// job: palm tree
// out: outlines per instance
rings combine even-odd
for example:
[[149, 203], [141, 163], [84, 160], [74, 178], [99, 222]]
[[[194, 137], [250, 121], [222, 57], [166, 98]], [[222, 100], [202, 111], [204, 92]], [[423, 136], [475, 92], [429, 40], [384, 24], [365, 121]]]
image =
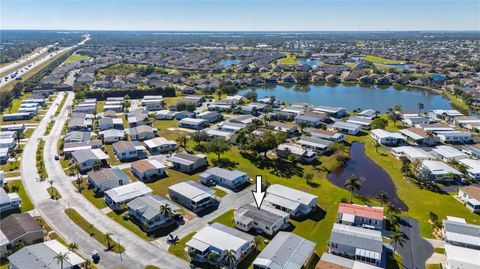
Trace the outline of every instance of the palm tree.
[[164, 204], [160, 206], [160, 212], [163, 216], [167, 217], [167, 218], [172, 216], [173, 215], [173, 211], [172, 210], [168, 204]]
[[421, 112], [425, 107], [423, 103], [419, 102], [417, 105], [418, 111], [419, 116]]
[[307, 125], [305, 122], [298, 122], [297, 124], [300, 128], [300, 132], [304, 133], [303, 132], [304, 128], [308, 126]]
[[355, 189], [357, 190], [361, 189], [361, 178], [353, 175], [349, 177], [348, 177], [344, 185], [350, 193], [350, 203], [352, 203], [352, 195]]
[[63, 265], [64, 261], [68, 261], [69, 259], [68, 253], [63, 253], [61, 252], [59, 253], [55, 256], [52, 258], [57, 261], [57, 264], [60, 264], [60, 268], [62, 269], [64, 268]]
[[401, 112], [402, 110], [402, 108], [400, 104], [395, 104], [393, 107], [393, 111]]
[[389, 202], [390, 198], [388, 194], [385, 192], [381, 191], [377, 194], [377, 198], [380, 202], [382, 207], [385, 203], [386, 204]]
[[378, 148], [380, 147], [380, 143], [378, 141], [374, 140], [374, 143], [373, 141], [376, 153], [378, 153]]
[[74, 252], [72, 251], [78, 250], [78, 244], [75, 242], [71, 242], [73, 243], [68, 244], [68, 250]]
[[111, 244], [113, 233], [108, 232], [104, 234], [104, 237], [107, 243], [107, 249], [110, 250], [111, 248]]
[[406, 237], [404, 233], [400, 231], [397, 230], [390, 234], [390, 238], [394, 244], [393, 254], [394, 253], [395, 253], [397, 245], [397, 244], [403, 247], [403, 246], [406, 242]]
[[213, 263], [217, 263], [216, 262], [220, 256], [220, 255], [214, 252], [210, 252], [207, 256], [207, 260], [213, 264]]
[[232, 268], [236, 261], [236, 254], [234, 250], [228, 250], [224, 252], [223, 259], [226, 264], [230, 267]]
[[101, 166], [102, 166], [102, 162], [99, 160], [95, 160], [93, 166], [93, 170], [96, 171], [100, 170]]
[[187, 150], [187, 146], [188, 138], [185, 136], [181, 136], [177, 138], [176, 141], [179, 145], [179, 147], [184, 148], [182, 149]]

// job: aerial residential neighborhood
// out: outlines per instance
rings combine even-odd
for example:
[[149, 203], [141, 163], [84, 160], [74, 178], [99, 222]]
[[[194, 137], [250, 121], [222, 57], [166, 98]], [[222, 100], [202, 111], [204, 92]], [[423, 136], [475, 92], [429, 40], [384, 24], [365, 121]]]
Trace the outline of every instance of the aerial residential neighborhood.
[[[294, 1], [137, 1], [98, 1], [5, 1], [1, 5], [2, 21], [0, 33], [0, 269], [109, 268], [360, 269], [480, 269], [480, 46], [478, 2], [420, 1], [413, 12], [412, 2], [373, 2]], [[405, 17], [399, 25], [394, 15], [383, 23], [381, 19], [394, 10]]]

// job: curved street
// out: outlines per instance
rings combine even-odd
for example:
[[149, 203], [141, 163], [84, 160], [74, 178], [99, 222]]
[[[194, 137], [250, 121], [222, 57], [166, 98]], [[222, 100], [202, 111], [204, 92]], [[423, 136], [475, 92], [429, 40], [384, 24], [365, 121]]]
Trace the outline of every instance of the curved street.
[[[39, 215], [62, 237], [67, 241], [78, 243], [80, 252], [87, 258], [91, 250], [103, 250], [105, 247], [99, 243], [74, 223], [68, 217], [64, 212], [66, 208], [71, 207], [103, 233], [109, 232], [113, 233], [115, 242], [120, 240], [120, 244], [125, 248], [125, 252], [121, 255], [111, 252], [101, 252], [101, 259], [100, 266], [106, 268], [118, 267], [135, 268], [143, 267], [147, 265], [154, 265], [164, 268], [178, 269], [183, 268], [189, 268], [189, 264], [166, 251], [155, 246], [137, 236], [104, 214], [79, 193], [75, 189], [71, 178], [66, 175], [59, 162], [54, 160], [54, 156], [57, 152], [58, 140], [61, 136], [62, 129], [68, 117], [68, 107], [72, 105], [74, 97], [73, 92], [59, 94], [54, 102], [26, 145], [24, 151], [24, 157], [21, 161], [21, 170], [22, 180], [27, 192]], [[41, 138], [45, 130], [49, 119], [55, 112], [56, 108], [63, 98], [63, 94], [68, 94], [67, 99], [49, 135], [45, 137], [44, 160], [45, 168], [55, 187], [62, 197], [57, 201], [51, 200], [47, 192], [49, 185], [46, 181], [40, 183], [35, 160], [38, 138]]]

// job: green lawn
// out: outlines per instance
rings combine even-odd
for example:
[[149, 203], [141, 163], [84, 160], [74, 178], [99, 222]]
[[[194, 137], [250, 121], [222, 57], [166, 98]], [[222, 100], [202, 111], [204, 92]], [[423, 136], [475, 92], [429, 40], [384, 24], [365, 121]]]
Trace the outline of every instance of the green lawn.
[[213, 187], [215, 188], [211, 188], [215, 191], [215, 196], [221, 198], [227, 195], [228, 193], [221, 189], [216, 187]]
[[362, 55], [366, 61], [369, 61], [373, 63], [386, 64], [402, 64], [404, 61], [392, 59], [389, 59], [377, 56], [371, 55]]
[[[87, 181], [88, 180], [84, 179], [82, 185], [81, 184], [82, 188], [81, 194], [88, 200], [96, 207], [100, 209], [107, 207], [107, 205], [104, 200], [104, 195], [95, 193], [92, 189], [88, 189], [87, 185]], [[78, 187], [75, 181], [71, 182], [78, 190]]]
[[351, 142], [355, 141], [364, 142], [366, 153], [372, 160], [380, 166], [390, 175], [397, 190], [397, 194], [408, 207], [408, 212], [404, 212], [404, 215], [415, 218], [419, 220], [421, 236], [425, 237], [432, 238], [432, 226], [429, 222], [429, 210], [438, 215], [439, 219], [444, 219], [448, 216], [453, 216], [465, 218], [467, 222], [476, 224], [480, 223], [480, 216], [471, 212], [453, 197], [454, 193], [446, 194], [440, 194], [425, 189], [421, 189], [414, 184], [404, 178], [401, 172], [402, 162], [383, 150], [376, 153], [372, 140], [369, 136], [356, 136], [358, 137], [347, 136], [347, 140]]
[[447, 91], [442, 91], [443, 95], [447, 97], [450, 101], [453, 107], [458, 109], [464, 113], [470, 111], [470, 109], [468, 105], [460, 98], [452, 94]]
[[45, 141], [44, 140], [40, 140], [37, 147], [36, 156], [36, 161], [37, 171], [41, 178], [46, 179], [48, 178], [48, 174], [45, 168], [43, 160], [43, 154], [45, 143]]
[[68, 94], [64, 94], [64, 95], [61, 102], [57, 108], [54, 115], [56, 118], [60, 113], [60, 112], [66, 101], [68, 96]]
[[109, 157], [108, 162], [111, 165], [118, 165], [122, 163], [116, 158], [116, 157], [113, 150], [113, 146], [110, 144], [106, 145], [104, 145], [104, 148], [107, 153]]
[[23, 100], [24, 100], [28, 97], [31, 96], [31, 93], [26, 93], [17, 98], [13, 99], [11, 103], [11, 106], [9, 110], [9, 113], [14, 113], [18, 112], [18, 110]]
[[11, 162], [7, 162], [6, 164], [0, 165], [0, 170], [6, 171], [4, 172], [6, 173], [16, 171], [18, 171], [20, 167], [20, 161], [15, 161]]
[[108, 216], [126, 228], [140, 237], [146, 240], [153, 240], [153, 238], [149, 237], [145, 232], [141, 230], [142, 229], [130, 220], [126, 219], [125, 219], [120, 215], [119, 215], [115, 212], [111, 212], [106, 215]]
[[[73, 209], [70, 208], [65, 210], [65, 214], [76, 224], [88, 234], [95, 239], [100, 243], [105, 246], [108, 247], [108, 243], [106, 239], [104, 234], [86, 220], [77, 212]], [[110, 250], [115, 252], [116, 253], [122, 253], [126, 250], [123, 247], [113, 240], [110, 243], [111, 248]]]
[[145, 183], [151, 188], [152, 188], [154, 193], [160, 195], [164, 197], [168, 192], [168, 187], [175, 184], [189, 180], [194, 180], [199, 181], [199, 177], [198, 174], [189, 175], [172, 169], [167, 169], [167, 177], [163, 178], [151, 183]]
[[186, 244], [195, 234], [195, 232], [192, 232], [183, 238], [178, 241], [175, 245], [170, 245], [168, 250], [174, 255], [180, 258], [185, 260], [190, 261], [190, 256], [189, 258], [188, 253], [185, 252]]
[[55, 200], [61, 199], [62, 197], [60, 193], [59, 193], [55, 187], [49, 187], [47, 190], [50, 196], [51, 197]]
[[437, 253], [441, 254], [445, 254], [445, 248], [443, 248], [437, 247], [439, 248], [434, 248], [434, 252]]
[[442, 269], [442, 265], [440, 264], [427, 264], [426, 267], [426, 269]]
[[106, 102], [104, 101], [98, 101], [96, 105], [96, 113], [98, 114], [102, 112]]
[[287, 65], [294, 65], [298, 64], [298, 59], [297, 61], [296, 56], [291, 53], [283, 53], [287, 56], [286, 57], [278, 60], [279, 65], [280, 64]]
[[13, 186], [17, 186], [18, 188], [18, 194], [22, 200], [20, 210], [21, 208], [21, 212], [25, 212], [34, 209], [34, 207], [29, 198], [26, 192], [21, 180], [13, 180], [15, 181], [10, 181], [7, 183], [9, 187]]
[[78, 55], [73, 55], [69, 56], [65, 61], [64, 64], [72, 64], [77, 61], [80, 61], [89, 59], [89, 57], [88, 56]]

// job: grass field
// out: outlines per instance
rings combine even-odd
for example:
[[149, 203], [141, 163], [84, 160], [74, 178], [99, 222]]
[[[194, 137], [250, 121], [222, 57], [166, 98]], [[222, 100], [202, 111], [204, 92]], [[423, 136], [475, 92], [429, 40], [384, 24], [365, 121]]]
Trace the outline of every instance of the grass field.
[[89, 57], [88, 56], [76, 55], [72, 55], [70, 56], [65, 60], [64, 64], [71, 64], [77, 62], [75, 61], [80, 61], [89, 59]]
[[[103, 245], [108, 247], [108, 242], [106, 239], [104, 234], [86, 220], [77, 212], [73, 209], [70, 208], [65, 210], [65, 214], [76, 224], [88, 234], [93, 238]], [[123, 247], [113, 240], [111, 240], [110, 245], [110, 250], [116, 253], [122, 253], [126, 250]]]
[[11, 108], [9, 109], [9, 113], [14, 113], [18, 112], [20, 106], [23, 101], [24, 100], [28, 97], [31, 96], [31, 93], [26, 93], [17, 98], [13, 99], [11, 104]]
[[116, 157], [113, 150], [113, 146], [110, 144], [108, 145], [104, 145], [105, 150], [107, 153], [109, 157], [108, 162], [111, 165], [118, 165], [122, 163], [116, 158]]
[[373, 63], [386, 64], [401, 64], [404, 62], [400, 60], [390, 59], [372, 55], [361, 55], [365, 58], [364, 59]]
[[278, 62], [279, 64], [290, 65], [294, 65], [298, 64], [298, 60], [296, 58], [292, 53], [284, 53], [286, 56], [286, 58], [279, 59]]

